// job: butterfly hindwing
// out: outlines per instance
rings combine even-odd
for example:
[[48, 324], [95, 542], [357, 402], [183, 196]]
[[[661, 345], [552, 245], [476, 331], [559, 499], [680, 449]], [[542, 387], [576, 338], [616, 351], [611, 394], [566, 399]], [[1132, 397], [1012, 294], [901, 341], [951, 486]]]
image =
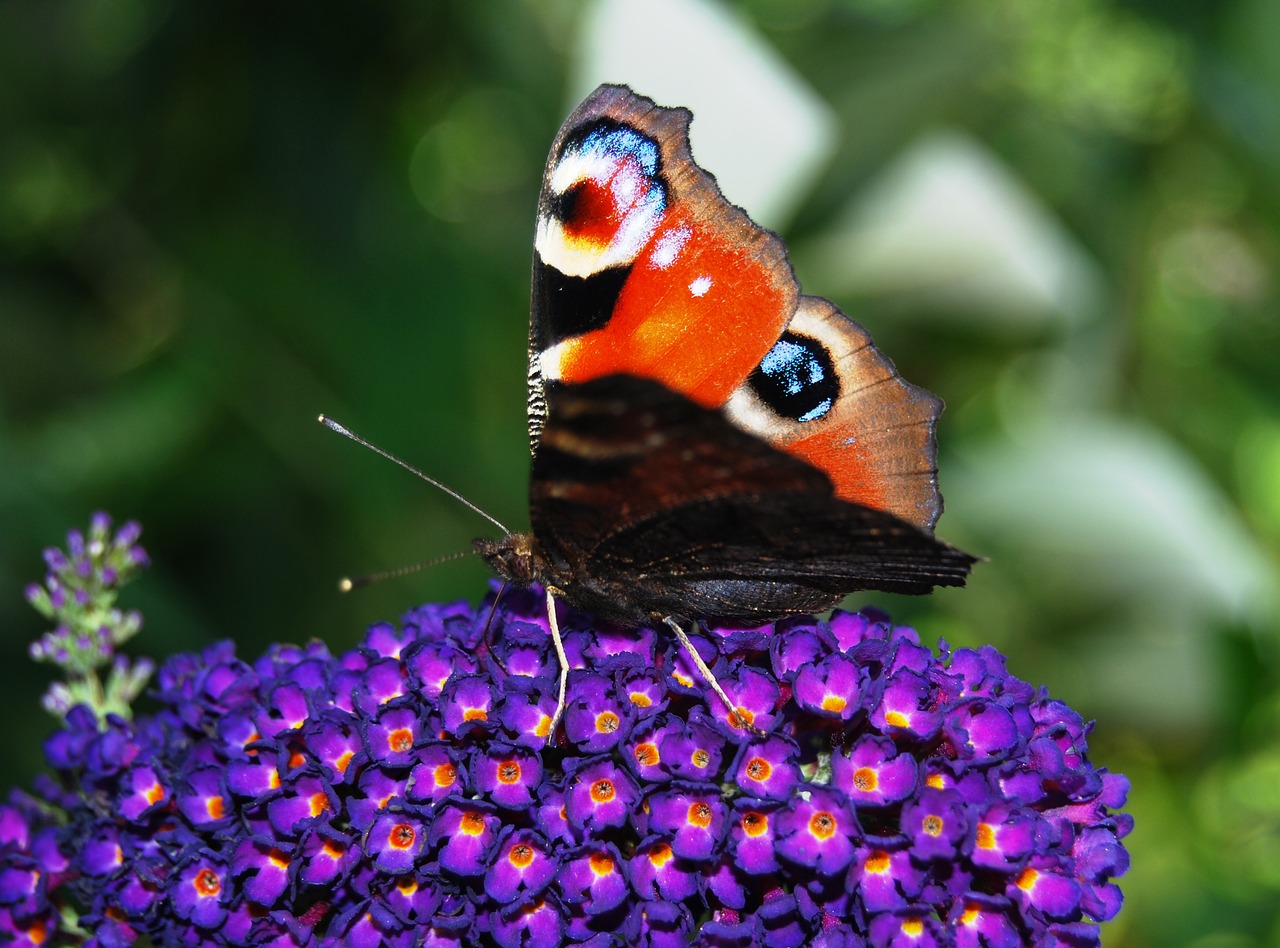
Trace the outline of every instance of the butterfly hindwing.
[[831, 607], [854, 587], [916, 593], [962, 582], [973, 559], [889, 514], [835, 498], [830, 482], [820, 471], [730, 424], [721, 411], [704, 408], [650, 379], [618, 375], [549, 390], [548, 419], [533, 465], [531, 508], [533, 531], [546, 555], [575, 577], [576, 599], [596, 613], [640, 623], [653, 613], [749, 620]]
[[887, 512], [930, 532], [943, 509], [937, 486], [935, 425], [942, 408], [941, 399], [903, 380], [892, 363], [872, 343], [868, 332], [823, 298], [803, 296], [784, 333], [750, 377], [736, 389], [725, 406], [726, 414], [735, 425], [825, 472], [840, 499]]

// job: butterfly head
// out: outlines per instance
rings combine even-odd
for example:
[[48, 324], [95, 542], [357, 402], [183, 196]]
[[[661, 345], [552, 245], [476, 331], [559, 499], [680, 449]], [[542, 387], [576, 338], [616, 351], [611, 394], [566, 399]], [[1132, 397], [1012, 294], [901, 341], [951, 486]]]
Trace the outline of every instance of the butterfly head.
[[478, 538], [473, 543], [474, 549], [486, 560], [490, 567], [501, 578], [522, 586], [535, 582], [546, 582], [550, 571], [546, 558], [531, 534], [511, 533], [500, 539]]

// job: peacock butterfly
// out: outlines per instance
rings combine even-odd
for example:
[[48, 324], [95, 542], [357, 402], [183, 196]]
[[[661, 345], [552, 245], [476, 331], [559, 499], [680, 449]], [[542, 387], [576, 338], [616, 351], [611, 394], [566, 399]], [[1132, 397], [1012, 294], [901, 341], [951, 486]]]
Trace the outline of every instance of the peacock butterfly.
[[723, 198], [713, 178], [693, 161], [688, 142], [689, 110], [660, 107], [624, 86], [603, 85], [588, 97], [562, 125], [547, 160], [537, 212], [529, 353], [530, 532], [476, 541], [475, 548], [505, 580], [546, 587], [550, 626], [561, 656], [561, 707], [567, 666], [559, 642], [554, 596], [619, 624], [638, 626], [660, 620], [672, 628], [727, 706], [729, 701], [693, 650], [677, 620], [715, 619], [754, 622], [832, 607], [851, 591], [865, 589], [917, 594], [963, 583], [975, 558], [933, 537], [942, 504], [937, 485], [935, 427], [942, 405], [937, 397], [904, 381], [860, 326], [825, 299], [801, 295], [781, 241]]

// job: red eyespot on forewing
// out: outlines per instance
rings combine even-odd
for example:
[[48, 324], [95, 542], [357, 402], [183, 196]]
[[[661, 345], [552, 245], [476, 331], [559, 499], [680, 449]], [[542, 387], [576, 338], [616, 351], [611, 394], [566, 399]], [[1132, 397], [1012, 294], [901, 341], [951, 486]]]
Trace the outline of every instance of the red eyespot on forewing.
[[616, 235], [619, 228], [621, 216], [609, 183], [586, 179], [574, 185], [562, 198], [562, 224], [566, 239], [575, 243], [584, 243], [601, 248], [608, 246]]

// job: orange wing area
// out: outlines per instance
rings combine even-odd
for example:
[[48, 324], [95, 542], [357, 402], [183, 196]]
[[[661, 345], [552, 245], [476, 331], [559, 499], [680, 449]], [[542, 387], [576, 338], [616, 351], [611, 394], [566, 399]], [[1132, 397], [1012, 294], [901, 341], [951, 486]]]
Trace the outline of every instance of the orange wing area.
[[564, 382], [582, 382], [620, 372], [655, 379], [707, 408], [721, 406], [773, 345], [790, 315], [788, 294], [766, 260], [727, 236], [715, 220], [698, 219], [686, 205], [677, 205], [668, 211], [651, 241], [641, 253], [620, 293], [611, 320], [603, 327], [565, 342], [558, 373]]
[[655, 183], [666, 197], [662, 210], [628, 262], [631, 267], [606, 322], [582, 334], [563, 340], [541, 364], [545, 379], [577, 383], [620, 372], [654, 379], [706, 407], [718, 407], [769, 351], [792, 315], [799, 292], [781, 241], [723, 198], [713, 178], [694, 163], [688, 144], [689, 111], [663, 108], [618, 86], [599, 88], [566, 122], [552, 150], [539, 215], [551, 213], [555, 183], [572, 171], [584, 176], [576, 183], [571, 225], [559, 230], [540, 221], [540, 254], [553, 267], [562, 259], [570, 272], [584, 277], [586, 250], [612, 263], [634, 234], [626, 225], [648, 223], [653, 204], [631, 199], [630, 194], [651, 196], [650, 188], [624, 179], [638, 170], [637, 154], [597, 151], [582, 155], [564, 149], [577, 131], [603, 119], [613, 121], [650, 139], [659, 152]]
[[934, 459], [933, 419], [922, 417], [883, 431], [862, 434], [850, 433], [852, 426], [842, 429], [834, 427], [813, 436], [781, 446], [784, 450], [820, 469], [833, 481], [836, 495], [842, 499], [893, 514], [906, 522], [931, 531], [941, 511]]

